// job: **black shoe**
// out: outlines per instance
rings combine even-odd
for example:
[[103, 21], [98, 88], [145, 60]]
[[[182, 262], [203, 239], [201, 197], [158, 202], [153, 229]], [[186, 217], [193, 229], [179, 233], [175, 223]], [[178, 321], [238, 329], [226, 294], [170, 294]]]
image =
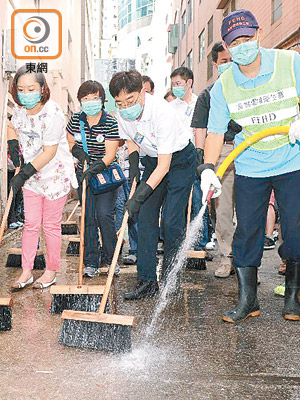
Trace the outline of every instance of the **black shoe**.
[[282, 312], [283, 317], [288, 320], [292, 320], [296, 321], [300, 320], [300, 305], [299, 301], [300, 289], [300, 262], [292, 261], [287, 261], [286, 265], [287, 265], [285, 277], [285, 303], [284, 308]]
[[190, 270], [206, 270], [206, 264], [205, 259], [195, 259], [191, 258], [187, 260], [187, 263], [185, 269]]
[[127, 300], [136, 300], [148, 297], [152, 297], [158, 292], [159, 288], [158, 283], [155, 281], [139, 281], [136, 287], [133, 291], [125, 293], [124, 295], [124, 299]]
[[213, 256], [211, 253], [207, 252], [206, 253], [205, 260], [210, 262], [211, 261], [212, 261], [214, 257]]
[[275, 242], [272, 237], [265, 236], [264, 241], [264, 250], [270, 250], [275, 248]]
[[261, 313], [257, 297], [257, 267], [236, 267], [236, 271], [238, 279], [239, 289], [239, 301], [236, 307], [232, 310], [224, 314], [222, 318], [224, 322], [237, 323], [243, 321], [250, 316], [254, 317], [259, 315]]

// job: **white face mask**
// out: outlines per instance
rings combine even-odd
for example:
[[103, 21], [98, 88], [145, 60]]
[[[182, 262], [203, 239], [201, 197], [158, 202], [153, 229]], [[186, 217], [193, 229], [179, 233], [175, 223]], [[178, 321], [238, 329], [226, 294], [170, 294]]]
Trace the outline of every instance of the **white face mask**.
[[258, 37], [257, 40], [250, 40], [246, 42], [240, 44], [229, 49], [233, 62], [243, 66], [248, 65], [255, 61], [259, 53]]

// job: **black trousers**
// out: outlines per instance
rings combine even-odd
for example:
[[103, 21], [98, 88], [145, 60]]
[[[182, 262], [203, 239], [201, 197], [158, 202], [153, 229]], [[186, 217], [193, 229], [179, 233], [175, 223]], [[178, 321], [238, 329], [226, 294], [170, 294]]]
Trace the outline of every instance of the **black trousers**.
[[[168, 173], [145, 202], [141, 205], [138, 221], [138, 280], [149, 281], [156, 281], [156, 255], [159, 233], [159, 211], [165, 199], [164, 212], [163, 234], [164, 238], [164, 256], [163, 271], [167, 271], [170, 266], [171, 261], [176, 253], [184, 237], [186, 224], [186, 210], [190, 191], [195, 178], [196, 166], [196, 152], [192, 142], [182, 150], [173, 154], [170, 169]], [[146, 156], [142, 161], [145, 168], [142, 180], [146, 182], [157, 165], [157, 158]]]
[[263, 243], [267, 211], [272, 188], [274, 188], [275, 196], [279, 209], [282, 236], [283, 242], [279, 248], [279, 254], [282, 259], [289, 260], [300, 261], [300, 170], [291, 173], [265, 178], [252, 178], [236, 175], [235, 178], [235, 195], [237, 219], [237, 227], [233, 241], [233, 247], [234, 265], [238, 267], [260, 266], [263, 253]]

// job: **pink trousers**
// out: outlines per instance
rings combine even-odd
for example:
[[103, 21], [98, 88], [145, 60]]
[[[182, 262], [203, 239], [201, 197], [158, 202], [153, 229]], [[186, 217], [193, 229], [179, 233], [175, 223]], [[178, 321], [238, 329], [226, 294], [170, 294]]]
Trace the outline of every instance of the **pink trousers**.
[[58, 271], [60, 267], [61, 251], [61, 229], [62, 213], [67, 197], [67, 195], [55, 200], [49, 200], [42, 196], [29, 190], [23, 189], [25, 221], [22, 239], [22, 269], [33, 269], [34, 261], [38, 245], [40, 229], [43, 221], [43, 229], [46, 242], [46, 270]]

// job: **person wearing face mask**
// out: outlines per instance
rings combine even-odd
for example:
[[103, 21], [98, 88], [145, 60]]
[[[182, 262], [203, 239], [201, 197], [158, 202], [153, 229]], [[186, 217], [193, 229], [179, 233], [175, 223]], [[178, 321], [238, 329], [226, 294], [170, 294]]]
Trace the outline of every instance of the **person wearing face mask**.
[[164, 222], [163, 226], [164, 246], [164, 258], [161, 278], [166, 279], [174, 257], [178, 250], [185, 233], [185, 223], [187, 202], [196, 171], [196, 152], [191, 140], [190, 132], [183, 125], [172, 106], [167, 102], [146, 93], [142, 88], [142, 76], [138, 71], [132, 70], [127, 72], [118, 72], [111, 79], [109, 86], [110, 93], [115, 99], [118, 110], [117, 115], [120, 137], [127, 141], [130, 165], [130, 178], [131, 182], [138, 174], [139, 151], [143, 151], [142, 163], [145, 167], [142, 179], [133, 196], [127, 203], [128, 210], [130, 219], [134, 220], [138, 217], [138, 281], [135, 288], [123, 296], [127, 300], [134, 300], [155, 295], [158, 290], [156, 270], [156, 252], [159, 234], [159, 212], [164, 200]]
[[40, 73], [28, 72], [24, 65], [15, 74], [12, 87], [12, 96], [16, 104], [13, 111], [13, 115], [7, 131], [8, 145], [10, 157], [15, 167], [21, 167], [20, 172], [12, 178], [11, 185], [15, 198], [21, 188], [23, 188], [25, 222], [22, 237], [22, 274], [12, 285], [12, 291], [21, 290], [33, 282], [32, 271], [38, 245], [40, 228], [42, 223], [46, 242], [46, 269], [42, 276], [34, 282], [33, 288], [44, 288], [48, 287], [56, 282], [56, 272], [60, 269], [61, 249], [61, 223], [63, 210], [71, 185], [76, 188], [77, 184], [72, 156], [69, 152], [65, 131], [65, 119], [62, 109], [55, 102], [50, 99], [50, 91], [44, 75]]
[[[193, 92], [194, 75], [191, 69], [184, 67], [179, 67], [172, 72], [170, 76], [172, 85], [172, 91], [177, 97], [171, 104], [186, 128], [190, 133], [192, 142], [195, 144], [194, 130], [191, 126], [191, 122], [197, 100], [197, 96]], [[193, 220], [200, 211], [202, 204], [202, 194], [198, 177], [196, 176], [193, 187], [192, 202], [192, 212], [191, 216]], [[198, 251], [203, 250], [208, 241], [208, 213], [206, 212], [203, 225], [202, 234], [195, 245], [193, 249]], [[206, 268], [204, 259], [189, 259], [186, 266], [187, 269], [197, 269], [202, 270]], [[198, 157], [197, 158], [199, 165], [203, 162], [203, 148], [198, 148], [196, 144], [196, 149]], [[207, 253], [206, 259], [210, 261], [213, 259], [212, 254]]]
[[[81, 85], [78, 90], [77, 97], [81, 107], [81, 111], [73, 115], [67, 125], [67, 135], [71, 152], [74, 157], [79, 161], [77, 169], [77, 176], [80, 183], [85, 179], [88, 183], [92, 176], [99, 173], [116, 160], [116, 155], [120, 140], [118, 132], [118, 127], [116, 119], [106, 112], [104, 107], [105, 97], [105, 92], [103, 86], [97, 81], [88, 80]], [[103, 257], [100, 263], [110, 266], [112, 259], [117, 239], [114, 217], [114, 212], [117, 195], [117, 188], [108, 192], [94, 195], [89, 185], [87, 185], [86, 200], [85, 239], [84, 266], [84, 275], [91, 278], [99, 274], [100, 251], [98, 237], [98, 226], [101, 232]], [[83, 128], [84, 130], [88, 154], [83, 148], [82, 135]], [[90, 168], [83, 172], [83, 166], [86, 160]], [[115, 275], [119, 275], [119, 266], [117, 266]], [[80, 184], [80, 192], [79, 194], [81, 198], [82, 185]]]
[[299, 148], [300, 132], [299, 109], [300, 81], [300, 55], [293, 51], [266, 49], [260, 46], [262, 32], [254, 15], [249, 10], [237, 10], [227, 15], [222, 22], [221, 31], [224, 47], [229, 49], [233, 62], [232, 67], [223, 73], [211, 91], [211, 105], [208, 124], [208, 135], [205, 145], [205, 163], [200, 173], [204, 199], [211, 184], [216, 188], [215, 197], [220, 194], [221, 184], [214, 171], [215, 167], [223, 146], [223, 139], [229, 120], [232, 119], [242, 126], [242, 132], [235, 136], [235, 145], [239, 144], [248, 137], [264, 129], [279, 126], [290, 126], [289, 134], [279, 134], [262, 139], [245, 150], [235, 160], [235, 197], [237, 220], [237, 227], [233, 241], [233, 261], [237, 272], [239, 288], [239, 299], [236, 307], [223, 315], [223, 320], [232, 323], [240, 322], [250, 316], [254, 317], [260, 315], [260, 308], [257, 297], [257, 269], [261, 263], [263, 248], [265, 224], [270, 195], [273, 188], [279, 206], [283, 241], [279, 248], [281, 258], [287, 260], [285, 302], [282, 314], [286, 320], [300, 320], [299, 288], [300, 284], [300, 202], [300, 153]]
[[[214, 273], [216, 278], [227, 278], [235, 272], [232, 263], [232, 241], [235, 228], [233, 220], [234, 210], [234, 166], [232, 163], [227, 170], [222, 180], [222, 193], [214, 202], [216, 214], [216, 219], [215, 232], [218, 243], [218, 249], [221, 254], [221, 259], [220, 264]], [[207, 132], [207, 128], [210, 105], [210, 92], [214, 85], [210, 85], [199, 94], [192, 120], [191, 125], [195, 130], [196, 146], [202, 150], [202, 155]], [[228, 50], [224, 48], [221, 42], [216, 42], [212, 49], [212, 58], [213, 66], [218, 72], [219, 76], [232, 66], [231, 56]], [[219, 159], [216, 168], [222, 163], [229, 153], [233, 150], [234, 144], [234, 136], [241, 131], [241, 127], [231, 119], [224, 135], [224, 141]]]

